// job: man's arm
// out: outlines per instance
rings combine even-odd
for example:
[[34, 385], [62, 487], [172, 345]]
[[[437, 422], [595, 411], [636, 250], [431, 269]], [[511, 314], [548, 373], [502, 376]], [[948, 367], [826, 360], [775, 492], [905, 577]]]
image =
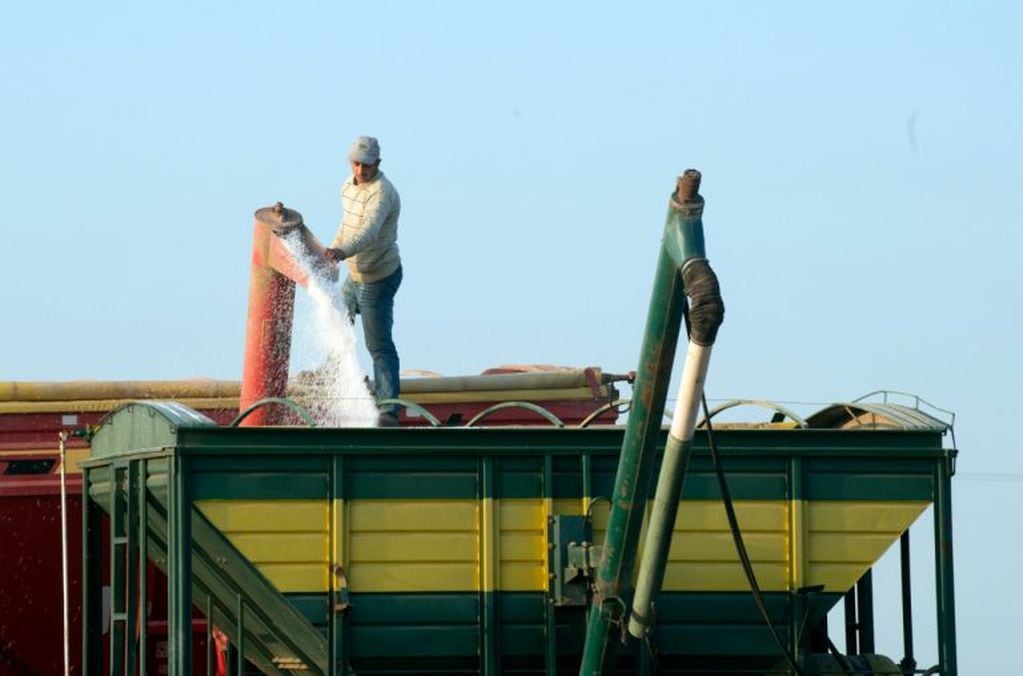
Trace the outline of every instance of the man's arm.
[[343, 240], [344, 218], [344, 193], [342, 188], [342, 218], [339, 224], [335, 235], [330, 244], [324, 251], [324, 257], [330, 262], [336, 264], [343, 260], [346, 256], [340, 247]]

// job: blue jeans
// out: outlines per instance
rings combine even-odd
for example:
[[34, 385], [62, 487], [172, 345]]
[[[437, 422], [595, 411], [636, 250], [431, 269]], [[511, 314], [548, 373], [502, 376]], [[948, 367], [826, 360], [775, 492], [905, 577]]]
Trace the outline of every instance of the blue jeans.
[[[394, 297], [402, 281], [402, 269], [399, 265], [397, 270], [386, 278], [374, 282], [358, 283], [348, 276], [342, 286], [341, 293], [350, 318], [354, 322], [355, 314], [361, 314], [366, 346], [373, 360], [375, 395], [378, 401], [398, 397], [400, 392], [399, 359], [392, 335]], [[397, 406], [389, 405], [380, 408], [384, 412], [397, 413]]]

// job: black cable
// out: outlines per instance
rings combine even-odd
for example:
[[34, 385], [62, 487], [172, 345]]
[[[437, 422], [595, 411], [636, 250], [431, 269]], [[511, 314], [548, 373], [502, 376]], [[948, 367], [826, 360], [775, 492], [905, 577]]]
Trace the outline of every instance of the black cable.
[[[713, 346], [719, 326], [723, 322], [724, 309], [717, 277], [706, 259], [698, 258], [687, 261], [681, 271], [683, 286], [687, 298], [682, 309], [687, 338], [698, 345]], [[775, 643], [797, 676], [807, 676], [776, 631], [767, 609], [739, 528], [731, 496], [717, 450], [706, 395], [701, 390], [701, 401], [706, 422], [710, 451], [729, 525], [737, 552], [756, 604]]]
[[658, 676], [659, 670], [655, 651], [651, 641], [649, 632], [644, 635], [643, 641], [645, 643], [650, 663], [650, 668], [653, 676]]
[[771, 620], [767, 609], [739, 528], [731, 496], [717, 450], [705, 394], [701, 393], [702, 404], [704, 411], [710, 451], [727, 517], [735, 546], [756, 604], [776, 644], [795, 673], [799, 676], [807, 675], [796, 662], [793, 656], [778, 634]]

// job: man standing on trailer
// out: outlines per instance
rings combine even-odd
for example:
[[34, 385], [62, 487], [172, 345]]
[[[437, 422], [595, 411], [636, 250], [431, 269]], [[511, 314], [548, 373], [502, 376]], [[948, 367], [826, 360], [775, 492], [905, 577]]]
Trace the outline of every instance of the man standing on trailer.
[[[397, 190], [379, 169], [381, 161], [379, 143], [375, 137], [359, 136], [352, 145], [348, 157], [352, 173], [342, 184], [343, 217], [336, 236], [326, 251], [326, 258], [332, 262], [347, 261], [348, 275], [342, 286], [342, 295], [351, 318], [361, 313], [366, 346], [373, 360], [375, 395], [378, 401], [395, 398], [400, 394], [399, 359], [392, 337], [394, 297], [402, 281], [402, 269], [397, 240], [400, 200]], [[398, 426], [397, 406], [385, 405], [380, 408], [379, 420], [380, 426]]]

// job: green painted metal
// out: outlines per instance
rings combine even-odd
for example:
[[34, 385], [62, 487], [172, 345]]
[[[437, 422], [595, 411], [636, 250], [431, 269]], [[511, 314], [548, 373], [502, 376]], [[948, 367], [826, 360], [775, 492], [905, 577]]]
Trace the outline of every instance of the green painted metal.
[[872, 570], [868, 569], [857, 582], [855, 586], [857, 599], [857, 616], [859, 628], [859, 652], [865, 654], [873, 654], [875, 650], [875, 641], [873, 603], [873, 579]]
[[179, 428], [218, 427], [213, 420], [189, 408], [174, 402], [146, 401], [126, 404], [104, 417], [97, 426], [91, 441], [91, 458], [99, 458], [115, 454], [123, 454], [126, 450], [141, 451], [158, 449], [175, 445]]
[[[797, 593], [793, 595], [788, 620], [788, 628], [789, 640], [788, 649], [789, 653], [799, 666], [804, 667], [805, 663], [801, 656], [801, 639], [804, 627], [805, 607], [808, 599], [803, 595]], [[802, 487], [805, 475], [802, 460], [798, 458], [791, 458], [788, 464], [789, 501], [796, 500], [795, 496], [802, 494]]]
[[[141, 617], [145, 618], [149, 602], [148, 571], [149, 554], [148, 547], [149, 538], [147, 532], [149, 499], [146, 481], [149, 465], [147, 460], [143, 459], [135, 463], [138, 471], [136, 493], [138, 521], [136, 527], [136, 532], [138, 536], [138, 558], [137, 562], [138, 596], [138, 606]], [[139, 624], [138, 659], [140, 665], [148, 664], [148, 622], [142, 620]]]
[[[954, 431], [955, 413], [939, 408], [915, 395], [882, 391], [877, 391], [850, 402], [840, 402], [831, 404], [807, 417], [806, 423], [809, 427], [826, 428], [839, 428], [853, 425], [872, 428], [895, 428], [903, 430], [913, 429], [952, 432], [954, 441]], [[913, 407], [888, 401], [889, 394], [896, 394], [910, 398], [914, 403]], [[879, 395], [884, 396], [881, 402], [867, 402], [862, 400]], [[864, 418], [864, 414], [871, 414], [876, 417], [873, 421], [868, 417]], [[933, 414], [923, 411], [920, 406], [926, 406]], [[947, 420], [937, 417], [942, 414]]]
[[82, 629], [83, 672], [84, 676], [99, 676], [102, 672], [102, 655], [101, 646], [103, 625], [101, 592], [102, 586], [102, 555], [100, 551], [102, 544], [101, 508], [98, 503], [90, 499], [82, 499], [82, 510], [83, 544], [82, 549], [83, 594], [82, 601]]
[[244, 676], [246, 671], [245, 662], [241, 657], [245, 655], [245, 624], [244, 620], [245, 614], [245, 603], [242, 593], [236, 595], [236, 614], [235, 612], [236, 623], [235, 634], [238, 647], [239, 658], [236, 663], [236, 676]]
[[530, 402], [518, 401], [510, 401], [508, 402], [502, 402], [491, 406], [482, 411], [469, 420], [465, 425], [467, 427], [474, 427], [491, 415], [499, 411], [512, 408], [517, 408], [532, 411], [556, 427], [560, 428], [564, 427], [564, 423], [555, 415], [543, 407]]
[[587, 625], [586, 648], [580, 674], [609, 673], [613, 668], [616, 644], [608, 638], [612, 624], [621, 624], [633, 565], [654, 462], [654, 446], [660, 431], [660, 423], [680, 331], [685, 298], [680, 271], [684, 263], [694, 257], [703, 257], [702, 200], [691, 207], [672, 198], [669, 203], [634, 389], [633, 397], [611, 500], [612, 504], [603, 550], [603, 559], [595, 579], [596, 590]]
[[170, 557], [168, 575], [169, 595], [168, 658], [171, 676], [189, 676], [192, 668], [192, 583], [192, 505], [190, 493], [190, 478], [188, 474], [188, 458], [184, 456], [175, 456], [170, 459], [169, 494], [170, 536], [168, 542]]
[[742, 406], [749, 406], [763, 408], [772, 411], [790, 420], [801, 428], [805, 428], [809, 425], [804, 418], [785, 406], [772, 401], [749, 399], [735, 399], [720, 404], [709, 410], [707, 416], [700, 420], [696, 425], [698, 428], [706, 426], [707, 420], [712, 419], [720, 413], [730, 409]]
[[[652, 616], [654, 601], [662, 586], [671, 539], [680, 505], [678, 497], [681, 493], [693, 444], [669, 435], [663, 455], [663, 461], [658, 474], [654, 500], [652, 504], [643, 557], [644, 562], [655, 562], [654, 565], [643, 565], [638, 572], [635, 595], [632, 606], [633, 610], [630, 617], [630, 633], [637, 634], [635, 628], [647, 633], [654, 622], [654, 617], [640, 617], [639, 609], [649, 609]], [[675, 496], [667, 502], [660, 496]]]
[[215, 641], [213, 629], [213, 622], [208, 618], [212, 618], [214, 614], [214, 608], [212, 596], [206, 594], [206, 601], [204, 607], [204, 613], [207, 619], [206, 626], [206, 674], [212, 676], [215, 672]]
[[111, 489], [108, 496], [108, 511], [110, 518], [110, 556], [111, 574], [110, 597], [111, 610], [108, 637], [111, 676], [118, 676], [125, 672], [125, 643], [127, 635], [126, 616], [123, 610], [127, 595], [125, 573], [128, 542], [126, 524], [124, 490], [126, 466], [123, 462], [113, 465], [112, 472]]
[[[482, 610], [480, 625], [481, 664], [483, 673], [492, 674], [499, 673], [500, 655], [499, 626], [497, 620], [499, 595], [485, 589], [485, 584], [480, 584], [479, 602]], [[492, 499], [494, 495], [495, 460], [491, 458], [484, 458], [480, 460], [481, 489], [479, 497], [484, 500]], [[482, 524], [483, 528], [492, 528], [492, 523]], [[499, 533], [493, 533], [491, 537], [500, 537]], [[485, 576], [488, 571], [481, 571], [481, 576]], [[493, 551], [486, 555], [493, 558]], [[497, 562], [491, 565], [501, 565]]]
[[[338, 603], [341, 591], [338, 587], [339, 581], [337, 573], [343, 570], [344, 562], [334, 561], [335, 568], [329, 576], [327, 634], [328, 632], [328, 665], [331, 673], [343, 676], [348, 673], [348, 658], [345, 642], [347, 634], [347, 600], [344, 608]], [[333, 458], [330, 467], [330, 480], [329, 493], [336, 500], [345, 498], [345, 458], [338, 456]], [[338, 552], [338, 545], [342, 540], [344, 535], [337, 527], [336, 503], [332, 502], [329, 513], [328, 526], [329, 552]]]
[[605, 413], [613, 409], [620, 415], [620, 414], [628, 411], [631, 403], [629, 400], [616, 399], [603, 405], [584, 418], [578, 425], [579, 429], [588, 427], [596, 420]]
[[[390, 430], [386, 437], [371, 430], [332, 430], [301, 428], [286, 430], [250, 428], [178, 428], [175, 438], [165, 439], [160, 445], [190, 457], [191, 491], [194, 499], [324, 498], [330, 489], [327, 469], [333, 457], [345, 457], [346, 498], [476, 498], [480, 493], [479, 458], [493, 458], [499, 461], [494, 478], [494, 498], [611, 496], [617, 455], [623, 441], [622, 429], [531, 429], [455, 428]], [[720, 452], [730, 471], [730, 486], [736, 500], [789, 499], [787, 462], [792, 457], [806, 458], [806, 481], [792, 498], [822, 500], [934, 499], [934, 482], [929, 462], [942, 454], [940, 433], [836, 430], [719, 430], [715, 434]], [[719, 500], [720, 495], [707, 452], [706, 436], [698, 435], [694, 440], [684, 499]], [[150, 457], [150, 487], [166, 478], [166, 457], [141, 452], [147, 445], [125, 448], [117, 457]], [[544, 483], [544, 456], [552, 460], [552, 481]], [[654, 449], [665, 444], [666, 433], [658, 429]], [[580, 472], [580, 462], [591, 465], [587, 473]], [[121, 412], [130, 419], [132, 408]], [[96, 442], [104, 442], [102, 428]]]
[[[623, 429], [601, 427], [584, 429], [543, 427], [532, 428], [392, 428], [386, 436], [371, 428], [346, 428], [342, 430], [323, 428], [198, 428], [178, 428], [175, 447], [180, 453], [197, 454], [210, 459], [251, 451], [251, 463], [265, 462], [285, 465], [328, 452], [370, 462], [378, 456], [401, 454], [399, 447], [415, 446], [411, 456], [424, 454], [451, 459], [455, 462], [476, 456], [510, 458], [535, 456], [538, 447], [546, 454], [576, 458], [582, 447], [593, 453], [618, 457], [623, 439]], [[830, 460], [840, 458], [853, 459], [894, 457], [911, 458], [933, 457], [935, 449], [941, 447], [941, 435], [930, 431], [874, 430], [727, 430], [715, 430], [715, 438], [724, 457], [735, 453], [780, 458], [802, 455]], [[705, 435], [694, 438], [694, 450], [698, 453], [707, 449]], [[654, 438], [663, 448], [665, 432], [655, 425]], [[121, 453], [128, 455], [146, 448], [128, 447]]]
[[[252, 663], [273, 674], [273, 657], [316, 653], [342, 673], [351, 665], [359, 673], [405, 668], [446, 673], [459, 669], [567, 671], [578, 665], [583, 652], [586, 618], [580, 608], [552, 605], [550, 592], [351, 593], [351, 608], [335, 614], [332, 593], [282, 595], [190, 504], [197, 499], [253, 499], [281, 497], [269, 484], [298, 487], [286, 496], [321, 499], [568, 498], [611, 496], [618, 456], [625, 435], [621, 429], [399, 429], [395, 430], [226, 428], [182, 425], [154, 447], [151, 436], [125, 434], [130, 445], [116, 449], [99, 431], [99, 443], [108, 445], [104, 455], [86, 462], [87, 505], [108, 505], [115, 463], [145, 463], [147, 553], [153, 561], [178, 556], [175, 568], [189, 586], [191, 599], [213, 609], [207, 610]], [[802, 430], [721, 430], [716, 437], [737, 499], [791, 499], [797, 496], [834, 500], [881, 495], [903, 500], [931, 499], [950, 470], [938, 431]], [[663, 593], [658, 602], [658, 623], [650, 639], [665, 662], [677, 665], [712, 654], [741, 659], [773, 654], [774, 648], [750, 598], [743, 593]], [[695, 439], [685, 497], [719, 500], [702, 434]], [[792, 619], [802, 614], [789, 594], [768, 594], [767, 603], [775, 626], [787, 642], [799, 636]], [[178, 530], [168, 530], [167, 518], [186, 519], [169, 507], [178, 501], [193, 530], [188, 549], [171, 542]], [[817, 622], [841, 594], [807, 598], [808, 622]], [[147, 408], [123, 409], [107, 433], [140, 417], [142, 426], [151, 427]], [[621, 651], [623, 660], [640, 671], [644, 664], [636, 644]], [[86, 637], [100, 622], [86, 604]], [[243, 633], [237, 631], [239, 593], [244, 597]], [[954, 641], [954, 626], [946, 622], [942, 641]], [[654, 435], [654, 449], [666, 442], [662, 430]], [[176, 631], [188, 633], [190, 627], [178, 616]], [[798, 458], [802, 488], [791, 471]], [[951, 585], [937, 587], [951, 601]], [[330, 535], [332, 552], [341, 533]], [[225, 577], [224, 570], [248, 571]]]
[[125, 494], [126, 537], [125, 588], [127, 592], [125, 622], [127, 640], [126, 653], [126, 663], [128, 671], [131, 672], [131, 665], [139, 664], [138, 643], [135, 636], [135, 628], [139, 625], [140, 613], [139, 596], [133, 591], [139, 588], [140, 577], [145, 574], [145, 569], [139, 563], [146, 560], [140, 558], [141, 523], [137, 512], [139, 503], [138, 494], [142, 483], [139, 462], [129, 463], [126, 469], [127, 483]]
[[297, 415], [310, 427], [315, 427], [317, 423], [308, 411], [298, 403], [286, 397], [268, 397], [255, 402], [239, 413], [238, 416], [229, 423], [228, 427], [237, 427], [251, 415], [260, 409], [275, 405], [283, 406], [289, 409]]
[[174, 546], [175, 535], [180, 525], [181, 517], [176, 504], [176, 494], [178, 483], [176, 477], [176, 472], [178, 465], [177, 456], [169, 454], [168, 459], [165, 491], [166, 536], [161, 548], [165, 551], [166, 573], [168, 578], [167, 601], [167, 633], [168, 673], [172, 676], [181, 676], [186, 668], [183, 662], [179, 664], [177, 660], [183, 658], [182, 645], [188, 638], [181, 635], [182, 629], [180, 599], [176, 593], [175, 583], [180, 583], [180, 578], [186, 570], [178, 560], [181, 551], [180, 547]]
[[935, 574], [936, 579], [938, 640], [940, 673], [944, 675], [953, 675], [957, 673], [957, 660], [955, 620], [951, 491], [951, 478], [954, 473], [954, 464], [957, 453], [956, 449], [949, 449], [943, 461], [934, 465], [934, 481], [936, 488], [934, 508]]
[[[358, 655], [407, 659], [424, 655], [422, 627], [433, 627], [444, 636], [444, 645], [430, 647], [429, 653], [468, 656], [477, 655], [481, 640], [477, 631], [465, 630], [464, 625], [484, 611], [478, 592], [417, 594], [357, 593], [352, 595], [353, 630], [358, 638]], [[771, 655], [775, 647], [749, 595], [744, 592], [666, 593], [659, 600], [659, 620], [652, 637], [660, 652], [670, 658], [727, 654], [734, 656]], [[484, 594], [499, 610], [496, 616], [502, 648], [501, 657], [533, 655], [539, 664], [547, 663], [544, 651], [547, 639], [546, 594], [538, 592], [503, 592]], [[775, 625], [782, 636], [789, 636], [789, 594], [772, 592], [765, 594], [765, 600]], [[558, 620], [558, 655], [576, 660], [581, 656], [584, 636], [581, 631], [565, 632], [567, 622]], [[841, 598], [841, 594], [828, 593], [807, 598], [808, 622], [817, 621]], [[581, 626], [582, 616], [577, 614], [571, 621]], [[568, 618], [576, 608], [561, 608]], [[684, 637], [684, 641], [676, 642], [674, 637]]]
[[[549, 572], [548, 579], [547, 594], [545, 600], [545, 668], [547, 674], [557, 674], [558, 639], [557, 634], [556, 599], [553, 594], [554, 588]], [[550, 455], [544, 455], [543, 460], [543, 489], [545, 494], [553, 494], [553, 461]], [[554, 557], [553, 550], [548, 546], [548, 571], [551, 569]], [[548, 516], [548, 527], [554, 516]]]
[[380, 407], [390, 406], [392, 405], [405, 408], [426, 420], [432, 427], [439, 427], [443, 423], [427, 409], [421, 405], [408, 399], [400, 398], [392, 398], [378, 401], [377, 404]]
[[594, 498], [593, 491], [593, 456], [587, 453], [580, 454], [581, 491], [581, 496], [588, 502]]
[[[188, 464], [179, 465], [185, 458], [177, 456], [166, 467], [169, 475], [165, 481], [153, 480], [161, 477], [148, 476], [150, 504], [146, 511], [147, 548], [156, 562], [165, 561], [169, 584], [168, 648], [170, 672], [184, 674], [191, 672], [191, 598], [213, 598], [215, 611], [212, 620], [228, 634], [248, 660], [270, 673], [275, 671], [273, 658], [299, 659], [315, 673], [326, 672], [326, 640], [192, 505], [187, 487]], [[114, 505], [119, 484], [111, 481], [113, 466], [100, 464], [86, 469], [85, 477], [91, 502]], [[246, 602], [244, 634], [239, 636], [233, 628], [238, 624], [237, 605], [239, 599]], [[87, 569], [98, 563], [87, 553]], [[92, 620], [86, 618], [86, 637], [92, 630]], [[137, 457], [127, 462], [138, 463], [142, 460]]]

